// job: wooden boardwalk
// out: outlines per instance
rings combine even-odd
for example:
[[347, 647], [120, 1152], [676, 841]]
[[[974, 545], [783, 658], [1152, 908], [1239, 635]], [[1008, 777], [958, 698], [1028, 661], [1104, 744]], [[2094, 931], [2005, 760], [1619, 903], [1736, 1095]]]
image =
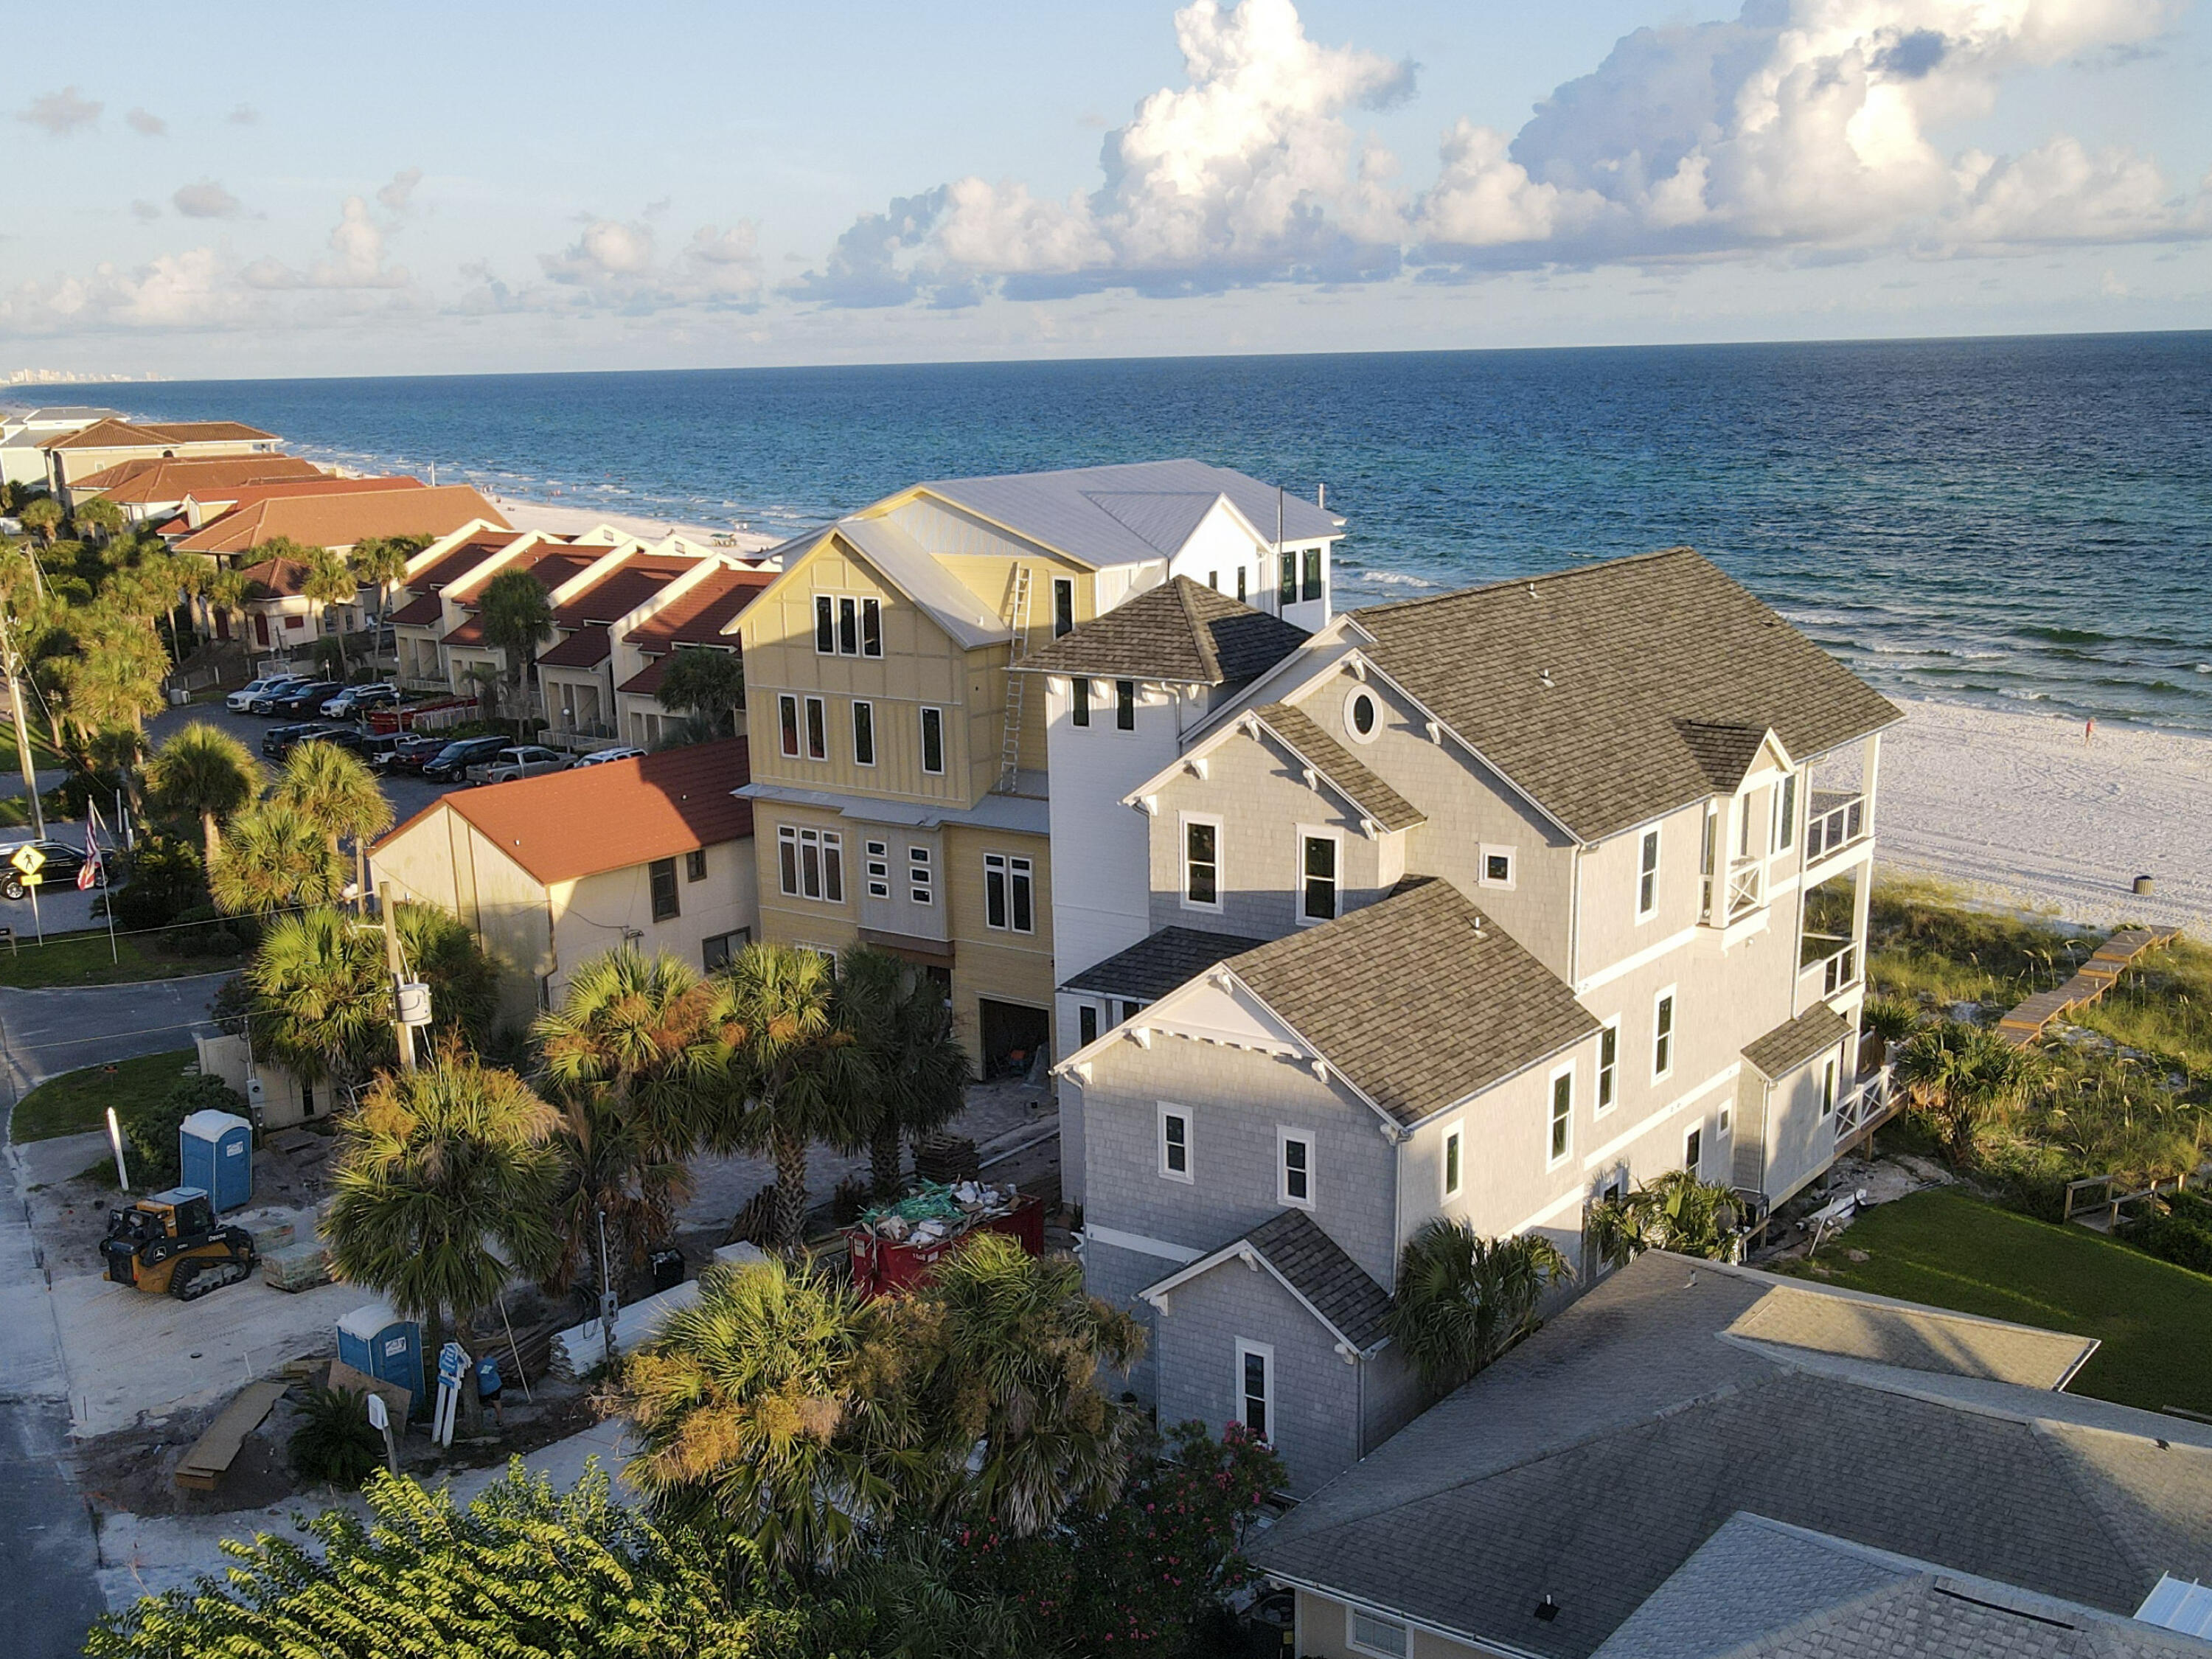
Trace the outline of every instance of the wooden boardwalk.
[[2055, 989], [2033, 994], [2004, 1016], [1996, 1027], [1998, 1036], [2015, 1048], [2026, 1048], [2036, 1042], [2051, 1022], [2072, 1010], [2089, 1005], [2100, 998], [2144, 952], [2168, 945], [2178, 934], [2179, 929], [2130, 928], [2113, 933], [2069, 980]]

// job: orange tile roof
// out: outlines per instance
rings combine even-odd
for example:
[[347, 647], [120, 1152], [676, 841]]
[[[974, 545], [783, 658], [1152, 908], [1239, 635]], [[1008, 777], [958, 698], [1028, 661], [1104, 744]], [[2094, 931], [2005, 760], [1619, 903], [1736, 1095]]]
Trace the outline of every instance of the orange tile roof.
[[647, 651], [666, 650], [671, 645], [725, 641], [721, 629], [776, 579], [778, 572], [724, 567], [629, 632], [626, 639]]
[[204, 507], [224, 503], [231, 510], [249, 507], [265, 500], [409, 490], [426, 488], [422, 481], [408, 475], [352, 478], [326, 477], [266, 480], [224, 487], [219, 494], [204, 493], [204, 487], [195, 487], [189, 494]]
[[555, 621], [564, 628], [590, 623], [609, 623], [635, 608], [655, 593], [696, 567], [696, 559], [658, 557], [635, 553], [555, 610]]
[[77, 492], [100, 491], [118, 504], [136, 505], [182, 500], [188, 494], [276, 481], [326, 479], [331, 476], [304, 458], [278, 454], [193, 458], [139, 457], [100, 470], [71, 486]]
[[410, 534], [447, 535], [478, 518], [504, 527], [506, 520], [471, 486], [458, 485], [264, 500], [224, 514], [177, 544], [179, 551], [221, 554], [246, 550], [281, 536], [307, 545], [347, 548], [369, 538]]
[[224, 421], [142, 424], [117, 420], [102, 420], [42, 447], [48, 449], [88, 449], [131, 447], [205, 442], [276, 441], [276, 435], [240, 422]]
[[269, 591], [265, 594], [253, 597], [296, 597], [302, 592], [309, 567], [302, 562], [281, 556], [260, 562], [240, 572], [249, 585], [257, 584]]
[[726, 738], [635, 758], [446, 794], [381, 838], [380, 847], [395, 841], [442, 808], [455, 811], [539, 883], [550, 884], [650, 862], [753, 834], [751, 804], [731, 793], [750, 781], [747, 744], [744, 738]]
[[473, 605], [495, 577], [514, 570], [532, 574], [549, 592], [612, 550], [600, 544], [581, 547], [556, 540], [536, 542], [488, 574], [452, 596], [462, 604]]
[[606, 660], [611, 653], [610, 629], [605, 624], [586, 624], [565, 639], [542, 652], [537, 660], [541, 667], [589, 668]]

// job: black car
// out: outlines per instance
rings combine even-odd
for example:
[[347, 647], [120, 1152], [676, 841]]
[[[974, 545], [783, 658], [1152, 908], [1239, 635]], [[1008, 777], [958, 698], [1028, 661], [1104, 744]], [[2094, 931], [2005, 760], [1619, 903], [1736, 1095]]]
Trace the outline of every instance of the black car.
[[436, 782], [456, 782], [461, 781], [469, 767], [489, 761], [502, 749], [510, 745], [507, 738], [492, 736], [460, 739], [447, 744], [439, 753], [422, 768], [424, 779]]
[[401, 701], [401, 694], [396, 686], [388, 683], [374, 683], [345, 687], [320, 705], [320, 712], [327, 719], [357, 719], [373, 709], [394, 705]]
[[264, 732], [260, 745], [262, 755], [270, 758], [280, 758], [308, 734], [320, 728], [325, 723], [319, 721], [307, 721], [270, 726]]
[[389, 733], [372, 738], [363, 755], [374, 768], [392, 773], [421, 775], [425, 766], [447, 747], [449, 740], [441, 734]]
[[342, 683], [319, 680], [281, 694], [270, 701], [272, 714], [296, 720], [312, 718], [319, 714], [322, 703], [343, 687]]
[[[34, 845], [46, 860], [38, 872], [45, 887], [50, 890], [58, 884], [72, 887], [86, 860], [84, 847], [52, 840], [35, 840], [27, 837], [0, 844], [0, 896], [13, 902], [24, 899], [28, 890], [21, 875], [10, 862], [17, 850], [24, 845]], [[106, 887], [107, 866], [104, 858], [97, 885]]]
[[[257, 715], [268, 716], [280, 713], [284, 706], [295, 694], [312, 689], [319, 689], [320, 696], [328, 696], [334, 687], [334, 683], [295, 678], [272, 684], [246, 704], [247, 712]], [[313, 714], [315, 709], [301, 709], [299, 714]]]

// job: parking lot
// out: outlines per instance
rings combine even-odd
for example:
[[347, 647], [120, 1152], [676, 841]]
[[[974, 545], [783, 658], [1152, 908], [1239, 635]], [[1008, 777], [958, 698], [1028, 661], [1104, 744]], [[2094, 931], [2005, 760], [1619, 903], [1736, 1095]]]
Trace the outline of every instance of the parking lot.
[[[232, 713], [219, 701], [211, 701], [163, 710], [149, 725], [149, 733], [156, 747], [184, 726], [198, 720], [215, 725], [235, 736], [259, 759], [263, 736], [271, 726], [289, 723], [285, 720]], [[386, 775], [381, 779], [385, 793], [392, 805], [396, 822], [403, 822], [438, 798], [451, 785], [439, 785], [413, 775]]]

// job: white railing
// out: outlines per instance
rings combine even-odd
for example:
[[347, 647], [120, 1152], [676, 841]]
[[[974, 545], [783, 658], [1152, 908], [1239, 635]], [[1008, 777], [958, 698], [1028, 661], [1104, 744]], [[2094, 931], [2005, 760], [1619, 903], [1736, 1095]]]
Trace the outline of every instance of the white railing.
[[1818, 972], [1821, 977], [1820, 996], [1830, 997], [1856, 982], [1859, 974], [1861, 953], [1858, 940], [1832, 935], [1808, 933], [1804, 936], [1808, 943], [1824, 943], [1840, 945], [1824, 957], [1813, 958], [1801, 967], [1801, 975]]
[[1886, 1066], [1875, 1073], [1859, 1077], [1835, 1106], [1834, 1117], [1837, 1138], [1840, 1142], [1885, 1121], [1894, 1109], [1892, 1069]]
[[1804, 860], [1809, 863], [1830, 855], [1861, 840], [1865, 833], [1865, 799], [1863, 794], [1814, 790], [1811, 799], [1812, 811], [1807, 818]]
[[1727, 920], [1732, 922], [1764, 906], [1766, 896], [1766, 865], [1762, 857], [1734, 860], [1729, 866], [1727, 895]]

